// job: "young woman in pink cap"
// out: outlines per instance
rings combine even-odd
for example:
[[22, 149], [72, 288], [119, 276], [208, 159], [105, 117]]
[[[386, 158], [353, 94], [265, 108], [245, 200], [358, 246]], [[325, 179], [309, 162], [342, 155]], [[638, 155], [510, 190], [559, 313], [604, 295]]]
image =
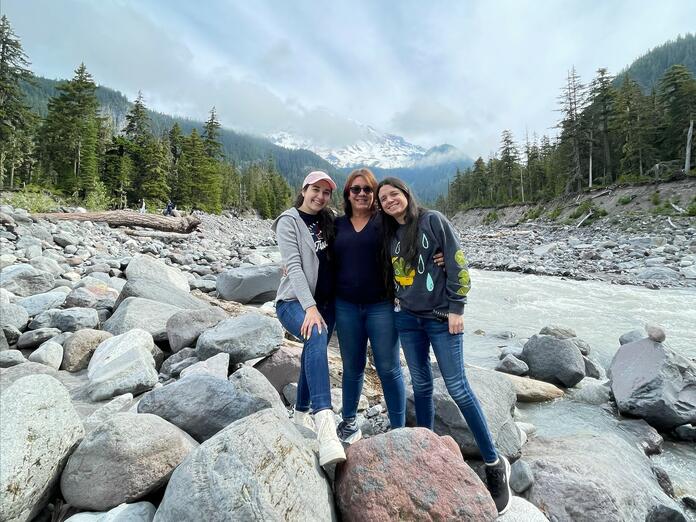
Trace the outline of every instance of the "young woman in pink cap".
[[[334, 237], [333, 212], [327, 208], [336, 185], [329, 175], [321, 171], [313, 171], [305, 178], [301, 191], [293, 207], [282, 213], [273, 224], [285, 270], [276, 296], [276, 309], [278, 318], [285, 329], [295, 336], [304, 340], [294, 417], [296, 423], [316, 429], [319, 446], [319, 461], [322, 466], [346, 460], [343, 447], [336, 433], [336, 425], [331, 403], [327, 348], [335, 324], [332, 246]], [[314, 423], [309, 415], [310, 406], [314, 415]]]

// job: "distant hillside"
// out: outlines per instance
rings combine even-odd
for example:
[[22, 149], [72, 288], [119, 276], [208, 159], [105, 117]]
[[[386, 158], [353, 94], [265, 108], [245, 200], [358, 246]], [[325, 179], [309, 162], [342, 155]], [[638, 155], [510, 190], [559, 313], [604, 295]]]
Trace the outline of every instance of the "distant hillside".
[[650, 92], [657, 84], [668, 68], [676, 64], [683, 64], [696, 76], [696, 34], [688, 34], [654, 48], [636, 60], [617, 75], [615, 82], [617, 86], [623, 81], [623, 77], [627, 75], [638, 83], [646, 94]]
[[[230, 161], [241, 164], [272, 158], [281, 174], [293, 187], [298, 187], [307, 173], [312, 170], [319, 169], [324, 170], [340, 179], [345, 179], [331, 164], [312, 152], [303, 149], [289, 150], [278, 146], [263, 138], [239, 133], [222, 128], [220, 138], [224, 152]], [[122, 93], [107, 87], [98, 86], [96, 95], [101, 105], [102, 114], [110, 118], [117, 132], [124, 126], [126, 114], [130, 111], [132, 104]], [[24, 84], [27, 102], [32, 109], [42, 117], [47, 114], [48, 100], [59, 92], [55, 89], [62, 81], [36, 77], [36, 85]], [[176, 121], [187, 135], [194, 128], [202, 130], [203, 122], [180, 117], [176, 117], [149, 110], [153, 133], [160, 135], [166, 134]]]

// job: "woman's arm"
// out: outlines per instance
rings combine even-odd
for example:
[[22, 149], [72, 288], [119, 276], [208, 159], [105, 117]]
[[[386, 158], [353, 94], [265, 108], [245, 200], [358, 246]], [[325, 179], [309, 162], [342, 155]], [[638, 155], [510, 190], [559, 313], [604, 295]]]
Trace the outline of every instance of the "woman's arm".
[[276, 226], [276, 235], [281, 256], [284, 263], [286, 271], [297, 298], [304, 310], [316, 305], [306, 277], [302, 268], [301, 258], [297, 230], [293, 218], [288, 216], [280, 219]]
[[456, 232], [453, 227], [444, 216], [433, 211], [429, 216], [430, 226], [443, 251], [446, 271], [446, 297], [448, 301], [449, 313], [462, 315], [466, 301], [466, 296], [471, 287], [468, 264]]

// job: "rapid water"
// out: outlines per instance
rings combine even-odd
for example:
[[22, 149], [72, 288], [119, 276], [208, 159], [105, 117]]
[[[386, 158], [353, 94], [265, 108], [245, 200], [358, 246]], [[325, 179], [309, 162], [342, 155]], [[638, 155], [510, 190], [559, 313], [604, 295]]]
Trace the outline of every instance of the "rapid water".
[[[661, 324], [667, 332], [666, 344], [686, 357], [696, 359], [696, 289], [662, 289], [657, 291], [639, 287], [614, 285], [593, 281], [577, 281], [513, 273], [472, 270], [472, 288], [465, 312], [465, 359], [467, 363], [493, 368], [498, 361], [499, 347], [509, 344], [522, 344], [526, 338], [536, 333], [545, 325], [553, 324], [573, 328], [577, 335], [590, 344], [594, 358], [607, 368], [619, 346], [618, 337], [625, 332], [643, 327], [647, 323]], [[518, 404], [520, 420], [537, 425], [537, 436], [558, 437], [582, 433], [601, 433], [613, 432], [625, 436], [617, 426], [617, 417], [602, 407], [561, 399], [550, 403]], [[671, 477], [677, 495], [696, 495], [696, 444], [665, 441], [662, 455], [652, 457], [653, 462], [664, 468]], [[506, 331], [515, 333], [516, 337], [505, 339], [498, 335]]]

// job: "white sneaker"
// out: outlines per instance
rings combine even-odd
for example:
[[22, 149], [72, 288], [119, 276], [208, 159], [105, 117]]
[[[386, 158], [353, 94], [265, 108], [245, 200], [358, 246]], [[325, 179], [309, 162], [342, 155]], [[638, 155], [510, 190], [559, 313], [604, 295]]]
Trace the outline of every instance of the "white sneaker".
[[310, 430], [316, 433], [316, 426], [314, 420], [309, 412], [305, 412], [294, 410], [293, 413], [293, 421], [296, 425], [301, 426]]
[[345, 461], [346, 458], [343, 446], [338, 437], [336, 431], [336, 424], [334, 415], [331, 409], [326, 409], [315, 413], [314, 420], [317, 427], [317, 437], [319, 445], [319, 461], [321, 466], [324, 466]]

